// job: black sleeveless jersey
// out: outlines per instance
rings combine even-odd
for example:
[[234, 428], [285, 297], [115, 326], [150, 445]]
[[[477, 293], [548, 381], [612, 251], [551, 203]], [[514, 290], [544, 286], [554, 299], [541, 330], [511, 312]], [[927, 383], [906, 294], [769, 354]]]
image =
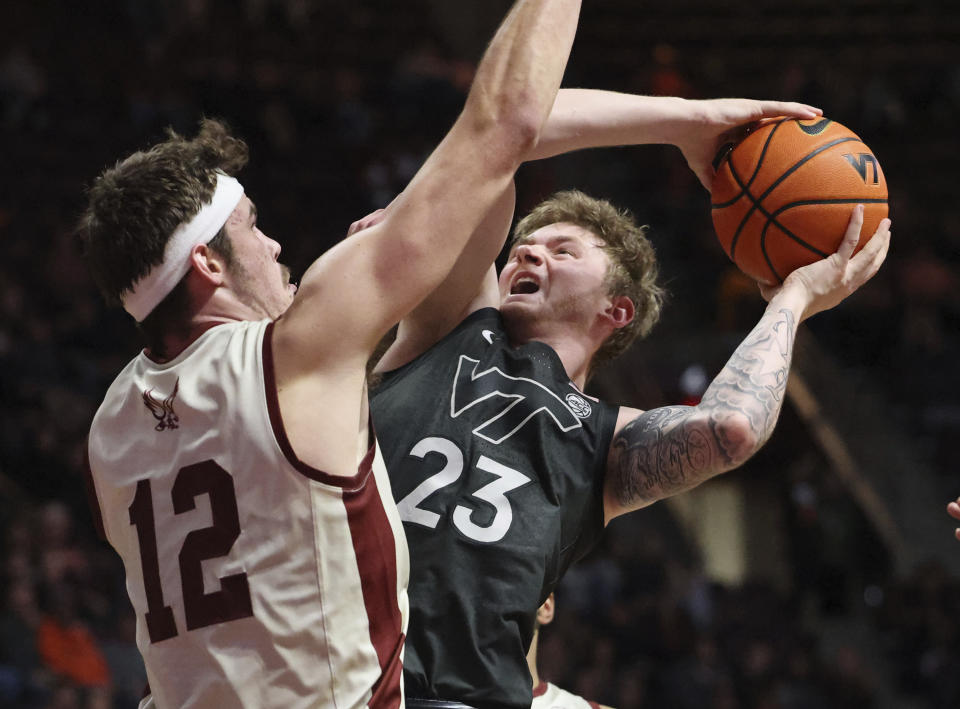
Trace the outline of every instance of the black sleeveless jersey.
[[374, 423], [407, 537], [411, 559], [409, 595], [411, 610], [404, 664], [407, 697], [454, 700], [481, 707], [530, 707], [533, 689], [525, 658], [531, 639], [537, 609], [571, 563], [587, 553], [603, 530], [602, 491], [607, 456], [619, 409], [583, 395], [569, 379], [555, 350], [536, 341], [517, 348], [510, 347], [497, 309], [477, 311], [418, 359], [385, 375], [371, 399]]

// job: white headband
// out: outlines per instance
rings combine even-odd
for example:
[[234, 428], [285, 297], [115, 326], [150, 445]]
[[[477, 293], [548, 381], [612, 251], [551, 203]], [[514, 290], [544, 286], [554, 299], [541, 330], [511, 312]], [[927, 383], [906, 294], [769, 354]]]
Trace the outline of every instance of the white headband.
[[244, 192], [242, 185], [234, 178], [218, 171], [216, 188], [210, 203], [203, 206], [193, 218], [177, 227], [165, 246], [163, 260], [121, 296], [124, 309], [139, 322], [143, 321], [153, 310], [174, 288], [190, 269], [190, 254], [194, 246], [208, 243], [216, 236], [240, 201]]

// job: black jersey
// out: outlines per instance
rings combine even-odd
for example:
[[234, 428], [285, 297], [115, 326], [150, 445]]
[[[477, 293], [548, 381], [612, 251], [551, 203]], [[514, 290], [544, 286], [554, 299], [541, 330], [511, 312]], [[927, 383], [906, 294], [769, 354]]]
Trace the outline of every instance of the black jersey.
[[371, 400], [374, 422], [408, 540], [411, 559], [409, 632], [404, 659], [406, 692], [409, 697], [450, 699], [482, 707], [530, 707], [532, 691], [525, 655], [530, 643], [537, 609], [570, 564], [592, 547], [603, 530], [603, 483], [607, 454], [616, 424], [617, 408], [587, 397], [570, 380], [555, 350], [537, 341], [515, 348], [509, 346], [498, 310], [477, 310], [422, 356], [383, 377]]

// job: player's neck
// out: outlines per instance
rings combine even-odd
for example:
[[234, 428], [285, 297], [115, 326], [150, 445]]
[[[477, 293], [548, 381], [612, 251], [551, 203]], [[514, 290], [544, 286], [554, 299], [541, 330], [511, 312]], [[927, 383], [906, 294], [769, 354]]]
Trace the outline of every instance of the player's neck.
[[571, 381], [582, 391], [584, 387], [589, 373], [590, 363], [595, 351], [591, 346], [583, 346], [584, 343], [573, 340], [560, 338], [554, 342], [547, 342], [557, 353]]
[[264, 311], [241, 300], [232, 290], [223, 286], [199, 290], [193, 294], [193, 301], [200, 304], [197, 309], [183, 325], [172, 330], [166, 334], [163, 341], [164, 349], [162, 356], [153, 352], [148, 352], [149, 357], [157, 361], [168, 361], [175, 358], [211, 327], [231, 322], [256, 321], [271, 317]]
[[553, 327], [544, 327], [544, 323], [526, 323], [505, 321], [507, 332], [512, 346], [518, 347], [529, 342], [542, 342], [558, 354], [569, 379], [582, 390], [586, 384], [590, 369], [590, 364], [599, 347], [597, 341], [587, 333], [567, 326]]
[[509, 331], [511, 345], [518, 346], [533, 341], [541, 342], [551, 347], [558, 355], [568, 376], [578, 388], [583, 389], [589, 373], [590, 363], [596, 351], [596, 346], [592, 341], [572, 336], [570, 334], [546, 331], [534, 332], [517, 332]]
[[155, 361], [162, 363], [175, 359], [204, 333], [208, 330], [218, 325], [234, 321], [233, 319], [223, 318], [205, 318], [201, 320], [193, 320], [183, 328], [174, 333], [168, 333], [163, 339], [163, 345], [164, 349], [162, 354], [148, 350], [147, 355]]

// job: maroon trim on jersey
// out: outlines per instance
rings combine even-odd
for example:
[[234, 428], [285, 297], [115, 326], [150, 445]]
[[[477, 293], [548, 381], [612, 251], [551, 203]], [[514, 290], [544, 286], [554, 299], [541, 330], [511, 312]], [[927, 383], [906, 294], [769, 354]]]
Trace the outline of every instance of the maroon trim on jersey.
[[98, 536], [102, 541], [107, 541], [102, 515], [96, 491], [89, 459], [89, 449], [85, 446], [84, 451], [82, 468], [88, 504], [95, 529]]
[[371, 709], [399, 709], [401, 697], [401, 679], [403, 672], [403, 668], [401, 656], [406, 635], [400, 634], [394, 650], [381, 676], [372, 688], [372, 696], [367, 706]]
[[375, 442], [371, 431], [370, 438], [370, 448], [358, 467], [357, 473], [352, 476], [338, 476], [327, 473], [313, 467], [299, 459], [293, 449], [286, 434], [280, 409], [275, 374], [272, 341], [274, 322], [269, 322], [263, 335], [262, 351], [265, 392], [269, 416], [275, 439], [287, 460], [298, 472], [315, 481], [333, 486], [350, 489], [360, 486], [369, 473], [373, 458]]
[[593, 709], [600, 709], [600, 704], [591, 700], [587, 700], [589, 705]]
[[384, 507], [375, 476], [371, 476], [369, 482], [360, 489], [342, 492], [359, 572], [364, 602], [370, 630], [370, 640], [375, 649], [382, 672], [381, 677], [373, 687], [373, 696], [368, 705], [371, 709], [396, 709], [400, 706], [402, 665], [401, 654], [404, 639], [401, 612], [398, 601], [396, 551], [396, 540]]

